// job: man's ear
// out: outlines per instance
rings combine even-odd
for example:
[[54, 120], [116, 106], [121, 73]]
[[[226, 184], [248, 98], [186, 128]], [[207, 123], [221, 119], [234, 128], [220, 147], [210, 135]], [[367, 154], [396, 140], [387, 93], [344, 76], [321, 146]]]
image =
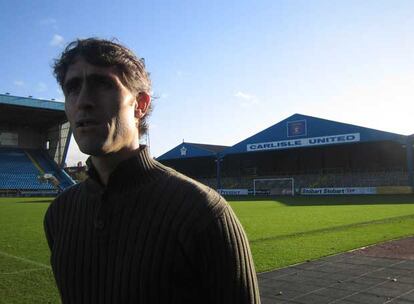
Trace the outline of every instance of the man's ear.
[[144, 92], [140, 92], [136, 98], [135, 117], [139, 119], [143, 118], [147, 112], [149, 108], [151, 102], [151, 98], [148, 94]]

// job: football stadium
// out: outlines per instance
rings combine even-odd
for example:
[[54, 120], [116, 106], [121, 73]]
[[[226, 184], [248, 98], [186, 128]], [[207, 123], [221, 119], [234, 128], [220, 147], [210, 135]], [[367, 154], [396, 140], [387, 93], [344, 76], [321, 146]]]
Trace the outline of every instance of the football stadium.
[[[160, 162], [214, 188], [225, 196], [246, 230], [257, 271], [263, 272], [299, 263], [414, 234], [413, 151], [414, 135], [406, 136], [299, 114], [295, 114], [232, 146], [226, 146], [183, 142], [157, 158]], [[59, 303], [59, 297], [49, 264], [50, 252], [43, 233], [43, 216], [54, 196], [75, 183], [64, 170], [71, 132], [64, 113], [64, 104], [60, 102], [0, 94], [0, 279], [0, 303]]]
[[204, 183], [228, 195], [296, 195], [388, 194], [396, 194], [411, 193], [413, 185], [413, 135], [406, 136], [299, 114], [294, 114], [286, 119], [230, 147], [189, 143], [183, 143], [159, 157], [159, 161]]

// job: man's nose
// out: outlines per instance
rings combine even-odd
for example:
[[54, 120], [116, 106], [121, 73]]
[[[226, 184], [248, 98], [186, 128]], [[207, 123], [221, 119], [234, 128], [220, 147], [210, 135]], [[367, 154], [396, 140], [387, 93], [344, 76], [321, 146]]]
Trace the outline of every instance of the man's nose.
[[95, 104], [94, 101], [90, 86], [86, 83], [85, 82], [82, 86], [78, 96], [77, 105], [78, 108], [80, 109], [89, 108], [93, 108]]

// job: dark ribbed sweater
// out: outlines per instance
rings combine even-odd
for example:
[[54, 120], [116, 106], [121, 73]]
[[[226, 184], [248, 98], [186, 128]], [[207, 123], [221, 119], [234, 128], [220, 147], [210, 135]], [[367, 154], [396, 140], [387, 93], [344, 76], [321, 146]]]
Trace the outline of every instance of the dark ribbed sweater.
[[45, 231], [51, 251], [51, 265], [63, 303], [140, 303], [144, 304], [161, 303], [238, 303], [260, 303], [256, 275], [247, 239], [239, 222], [227, 202], [213, 190], [160, 164], [149, 156], [147, 149], [143, 148], [133, 157], [121, 163], [111, 175], [106, 186], [101, 184], [93, 166], [89, 171], [90, 178], [60, 194], [50, 206], [45, 216]]

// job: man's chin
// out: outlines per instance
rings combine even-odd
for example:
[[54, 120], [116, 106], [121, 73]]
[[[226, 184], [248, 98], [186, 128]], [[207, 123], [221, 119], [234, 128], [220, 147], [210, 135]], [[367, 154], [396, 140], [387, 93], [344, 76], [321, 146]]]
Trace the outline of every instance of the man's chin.
[[92, 156], [97, 156], [95, 157], [103, 156], [106, 154], [103, 148], [104, 147], [99, 147], [83, 146], [79, 145], [79, 148], [82, 153]]

